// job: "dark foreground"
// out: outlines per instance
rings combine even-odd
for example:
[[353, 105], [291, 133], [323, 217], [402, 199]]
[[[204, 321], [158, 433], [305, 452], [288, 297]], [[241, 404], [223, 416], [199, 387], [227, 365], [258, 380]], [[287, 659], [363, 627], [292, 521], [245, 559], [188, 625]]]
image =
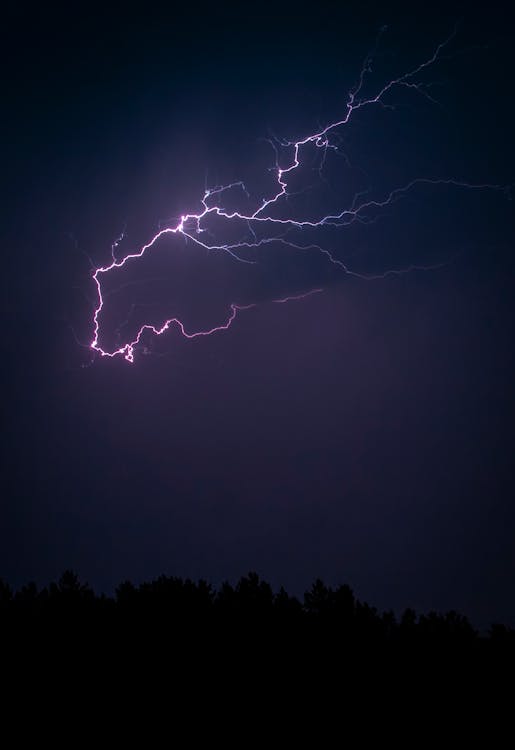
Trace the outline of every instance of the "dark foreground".
[[[419, 615], [408, 609], [398, 618], [391, 612], [382, 613], [356, 598], [348, 585], [331, 588], [317, 580], [300, 601], [282, 589], [276, 592], [255, 574], [249, 574], [233, 586], [224, 583], [218, 590], [205, 583], [164, 576], [144, 584], [121, 583], [113, 596], [98, 595], [69, 571], [59, 581], [40, 590], [32, 583], [15, 592], [0, 582], [0, 645], [2, 682], [15, 708], [52, 706], [52, 723], [57, 712], [65, 718], [85, 727], [98, 710], [129, 728], [138, 717], [166, 723], [169, 728], [193, 712], [195, 719], [187, 719], [188, 732], [239, 727], [244, 720], [247, 740], [260, 728], [270, 737], [277, 718], [303, 732], [310, 722], [318, 729], [352, 721], [363, 711], [367, 718], [360, 731], [372, 732], [380, 709], [407, 726], [425, 730], [449, 714], [461, 729], [463, 720], [469, 726], [485, 714], [487, 703], [493, 703], [498, 716], [511, 716], [515, 659], [515, 631], [494, 624], [488, 633], [479, 634], [465, 617], [454, 612]], [[324, 747], [319, 735], [315, 747]]]

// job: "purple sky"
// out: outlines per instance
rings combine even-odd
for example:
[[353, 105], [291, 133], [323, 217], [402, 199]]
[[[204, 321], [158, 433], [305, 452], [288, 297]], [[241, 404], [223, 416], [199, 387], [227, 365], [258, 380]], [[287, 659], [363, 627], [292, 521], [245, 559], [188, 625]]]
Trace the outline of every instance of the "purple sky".
[[[74, 340], [89, 341], [93, 287], [87, 253], [97, 266], [109, 261], [110, 245], [125, 226], [128, 246], [138, 247], [155, 233], [157, 223], [195, 207], [207, 173], [220, 183], [266, 172], [267, 155], [259, 138], [271, 131], [297, 138], [335, 115], [382, 23], [392, 24], [375, 65], [388, 76], [445, 37], [457, 18], [452, 9], [424, 24], [371, 6], [315, 28], [306, 18], [287, 34], [288, 15], [261, 19], [254, 29], [221, 11], [183, 36], [174, 17], [122, 19], [88, 15], [70, 40], [71, 18], [11, 17], [11, 77], [6, 94], [6, 176], [9, 182], [4, 231], [4, 485], [0, 522], [0, 576], [17, 586], [32, 578], [43, 584], [70, 566], [97, 588], [110, 590], [121, 578], [140, 580], [164, 573], [221, 581], [253, 570], [299, 594], [318, 575], [330, 583], [348, 582], [360, 597], [381, 608], [459, 609], [483, 626], [496, 619], [515, 623], [515, 512], [513, 504], [513, 256], [514, 224], [509, 196], [423, 190], [399, 204], [379, 224], [343, 233], [336, 250], [365, 273], [408, 264], [450, 262], [438, 270], [369, 282], [328, 271], [322, 262], [271, 254], [255, 273], [184, 250], [170, 258], [166, 244], [144, 272], [159, 277], [159, 304], [168, 310], [169, 299], [193, 325], [209, 322], [237, 294], [262, 304], [241, 314], [227, 333], [189, 342], [172, 330], [131, 366], [122, 361], [94, 361]], [[453, 49], [469, 51], [445, 62], [436, 75], [439, 106], [424, 100], [411, 107], [402, 96], [397, 110], [360, 118], [341, 144], [363, 169], [362, 177], [328, 166], [335, 202], [362, 179], [380, 192], [418, 174], [501, 184], [514, 183], [513, 104], [508, 97], [513, 46], [501, 18], [488, 24], [473, 16], [464, 19]], [[133, 302], [153, 300], [157, 288], [151, 283], [114, 299], [113, 324]], [[269, 301], [302, 285], [327, 287], [325, 293], [283, 306]], [[305, 205], [316, 212], [328, 197], [316, 191]], [[280, 49], [272, 43], [282, 33]]]

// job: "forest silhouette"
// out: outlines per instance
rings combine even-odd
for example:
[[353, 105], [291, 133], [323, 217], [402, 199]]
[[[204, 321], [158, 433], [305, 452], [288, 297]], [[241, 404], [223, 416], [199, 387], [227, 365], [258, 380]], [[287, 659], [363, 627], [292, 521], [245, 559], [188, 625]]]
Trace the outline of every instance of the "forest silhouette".
[[515, 630], [500, 624], [492, 624], [488, 632], [478, 632], [466, 617], [456, 612], [418, 614], [412, 609], [407, 609], [398, 617], [391, 611], [381, 612], [356, 597], [348, 585], [330, 587], [317, 579], [301, 599], [291, 595], [283, 587], [274, 592], [271, 585], [252, 572], [241, 578], [234, 586], [227, 582], [216, 588], [204, 580], [197, 581], [164, 575], [138, 585], [125, 581], [117, 587], [113, 596], [99, 595], [73, 571], [66, 571], [57, 582], [41, 588], [32, 582], [15, 591], [0, 579], [0, 631], [33, 640], [50, 635], [59, 638], [83, 632], [100, 637], [119, 636], [150, 636], [154, 644], [174, 634], [173, 644], [195, 643], [196, 648], [220, 647], [222, 643], [239, 643], [247, 652], [273, 648], [283, 653], [292, 652], [301, 644], [303, 650], [336, 656], [362, 650], [401, 653], [457, 653], [481, 655], [515, 653]]

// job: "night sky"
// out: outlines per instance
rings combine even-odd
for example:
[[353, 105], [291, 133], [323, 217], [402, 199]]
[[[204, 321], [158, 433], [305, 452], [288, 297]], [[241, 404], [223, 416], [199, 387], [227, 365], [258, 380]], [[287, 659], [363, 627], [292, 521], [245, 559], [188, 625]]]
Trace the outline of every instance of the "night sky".
[[[142, 246], [163, 223], [197, 208], [205, 185], [243, 180], [264, 191], [272, 154], [263, 137], [300, 138], [343, 114], [347, 95], [380, 28], [387, 23], [374, 63], [373, 80], [382, 81], [423, 61], [459, 22], [453, 43], [427, 76], [436, 104], [406, 90], [391, 95], [396, 108], [363, 111], [339, 137], [343, 156], [329, 162], [322, 181], [313, 167], [305, 179], [314, 189], [298, 197], [300, 207], [316, 214], [368, 186], [377, 196], [420, 175], [500, 185], [515, 184], [514, 35], [500, 5], [488, 3], [488, 18], [451, 7], [409, 13], [383, 4], [319, 4], [308, 14], [287, 7], [219, 4], [203, 8], [109, 11], [105, 6], [11, 11], [2, 20], [2, 267], [3, 488], [0, 513], [0, 576], [16, 587], [32, 579], [43, 585], [69, 567], [99, 590], [111, 591], [121, 579], [140, 581], [164, 573], [221, 582], [254, 571], [298, 595], [318, 576], [331, 584], [349, 582], [358, 596], [381, 608], [458, 609], [480, 626], [499, 620], [515, 626], [514, 383], [514, 218], [510, 191], [422, 187], [386, 210], [377, 223], [331, 234], [331, 245], [348, 266], [366, 275], [414, 264], [441, 268], [365, 281], [328, 267], [317, 257], [270, 251], [256, 269], [174, 239], [141, 270], [146, 283], [130, 284], [115, 298], [112, 331], [135, 301], [142, 306], [158, 295], [160, 305], [197, 326], [223, 321], [229, 301], [261, 303], [239, 316], [229, 331], [189, 342], [174, 329], [136, 354], [134, 364], [90, 355], [95, 290], [90, 268], [110, 262], [111, 245], [124, 230], [123, 252]], [[319, 285], [326, 292], [280, 306], [271, 299]]]

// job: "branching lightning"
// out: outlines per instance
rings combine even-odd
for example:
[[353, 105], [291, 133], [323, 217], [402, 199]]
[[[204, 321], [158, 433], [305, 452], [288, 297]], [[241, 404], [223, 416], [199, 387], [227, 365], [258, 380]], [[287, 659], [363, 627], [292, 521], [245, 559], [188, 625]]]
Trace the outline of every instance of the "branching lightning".
[[[362, 97], [366, 76], [371, 70], [372, 55], [365, 59], [357, 82], [348, 95], [345, 112], [341, 118], [296, 141], [269, 141], [275, 151], [275, 165], [273, 171], [276, 187], [268, 197], [262, 199], [252, 211], [228, 211], [222, 207], [222, 195], [230, 190], [240, 190], [250, 203], [251, 198], [243, 181], [206, 189], [200, 201], [201, 210], [183, 215], [175, 225], [162, 228], [137, 251], [118, 257], [119, 247], [125, 237], [123, 231], [111, 247], [112, 262], [95, 269], [92, 275], [98, 295], [92, 321], [93, 335], [89, 347], [104, 357], [124, 357], [129, 363], [134, 361], [135, 350], [146, 333], [160, 336], [174, 325], [184, 337], [191, 339], [210, 335], [229, 328], [241, 311], [254, 307], [258, 304], [230, 304], [229, 315], [225, 321], [206, 330], [190, 331], [181, 320], [175, 317], [166, 320], [159, 326], [148, 323], [141, 326], [134, 337], [111, 350], [103, 348], [100, 343], [102, 312], [107, 294], [103, 291], [102, 281], [106, 276], [144, 256], [166, 235], [180, 235], [207, 250], [228, 253], [236, 262], [255, 263], [250, 254], [254, 249], [272, 243], [278, 243], [293, 249], [314, 251], [321, 254], [345, 273], [367, 279], [378, 278], [429, 267], [411, 265], [406, 268], [388, 270], [381, 274], [366, 276], [351, 270], [327, 248], [317, 244], [292, 242], [287, 232], [326, 227], [347, 227], [357, 222], [368, 223], [375, 221], [382, 209], [393, 204], [419, 185], [425, 184], [454, 186], [458, 188], [503, 190], [501, 186], [480, 184], [476, 185], [455, 179], [434, 179], [419, 177], [400, 187], [393, 189], [381, 199], [370, 199], [363, 193], [357, 193], [349, 204], [338, 212], [314, 218], [277, 217], [274, 213], [279, 205], [284, 211], [288, 198], [294, 193], [287, 191], [290, 178], [301, 167], [305, 153], [310, 146], [321, 150], [321, 170], [329, 150], [339, 150], [330, 138], [350, 122], [355, 112], [366, 107], [378, 106], [388, 108], [392, 106], [384, 98], [394, 89], [403, 87], [434, 101], [428, 91], [428, 85], [420, 80], [420, 75], [437, 61], [454, 34], [437, 46], [430, 57], [408, 72], [387, 82], [372, 96]], [[207, 217], [220, 217], [229, 222], [244, 222], [250, 232], [242, 241], [224, 243], [207, 240], [211, 235], [206, 226]], [[280, 303], [298, 299], [323, 291], [318, 288], [273, 301]], [[290, 155], [285, 164], [283, 160], [285, 152]]]

